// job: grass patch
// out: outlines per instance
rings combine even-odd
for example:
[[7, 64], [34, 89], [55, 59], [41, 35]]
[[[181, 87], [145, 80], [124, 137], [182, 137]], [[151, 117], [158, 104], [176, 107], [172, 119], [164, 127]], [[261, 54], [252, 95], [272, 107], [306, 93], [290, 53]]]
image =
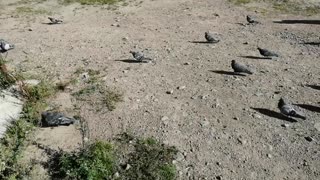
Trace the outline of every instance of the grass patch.
[[1, 57], [0, 58], [0, 90], [3, 89], [5, 89], [9, 87], [15, 83], [16, 82], [16, 78], [11, 74], [8, 71], [5, 63], [7, 62]]
[[[64, 179], [145, 179], [172, 180], [176, 179], [176, 167], [172, 162], [176, 156], [177, 150], [173, 147], [169, 147], [162, 144], [151, 138], [145, 139], [139, 139], [124, 133], [113, 145], [112, 144], [100, 141], [88, 145], [77, 151], [67, 152], [60, 151], [50, 157], [49, 164], [49, 172], [53, 178]], [[126, 152], [127, 148], [132, 150], [128, 153]], [[116, 173], [118, 177], [114, 177]]]
[[228, 0], [231, 2], [237, 5], [247, 4], [251, 2], [251, 0]]
[[112, 111], [116, 108], [116, 104], [123, 101], [123, 95], [115, 91], [109, 90], [111, 89], [106, 89], [103, 94], [103, 98], [102, 101], [108, 109], [108, 110]]
[[107, 5], [114, 4], [122, 0], [61, 0], [61, 3], [66, 4], [75, 3], [79, 3], [83, 5]]
[[49, 15], [53, 14], [51, 12], [44, 9], [35, 9], [31, 7], [23, 6], [19, 7], [17, 7], [16, 10], [17, 13], [20, 14], [36, 15], [42, 15], [47, 14], [45, 15]]
[[23, 90], [26, 96], [26, 102], [23, 107], [23, 111], [21, 117], [17, 120], [12, 122], [12, 123], [8, 128], [4, 137], [0, 141], [0, 179], [21, 179], [27, 175], [31, 168], [19, 164], [18, 162], [21, 155], [21, 152], [25, 147], [28, 136], [35, 126], [39, 124], [40, 114], [47, 106], [45, 99], [49, 97], [54, 94], [55, 90], [52, 86], [45, 82], [41, 82], [37, 85], [33, 86], [23, 86]]
[[111, 144], [99, 141], [92, 144], [78, 151], [73, 152], [69, 153], [65, 152], [61, 152], [56, 159], [57, 166], [51, 166], [52, 176], [58, 178], [79, 179], [86, 179], [90, 180], [101, 179], [106, 179], [110, 177], [114, 171], [115, 167], [114, 158], [114, 153]]
[[123, 172], [123, 177], [130, 177], [130, 179], [149, 179], [170, 180], [174, 180], [176, 177], [176, 169], [172, 162], [175, 158], [178, 151], [173, 147], [169, 147], [162, 144], [151, 138], [146, 139], [139, 139], [134, 145], [134, 151], [129, 154], [129, 158], [127, 163], [131, 165], [131, 168]]
[[[247, 4], [251, 4], [250, 5], [246, 7], [250, 8], [248, 9], [260, 8], [262, 7], [258, 5], [260, 4], [255, 5], [253, 4], [256, 3], [260, 3], [258, 2], [264, 3], [268, 3], [273, 9], [273, 10], [277, 11], [281, 13], [292, 14], [296, 14], [307, 15], [309, 16], [314, 15], [320, 13], [320, 7], [317, 5], [313, 5], [307, 6], [304, 2], [298, 1], [292, 1], [266, 0], [230, 0], [228, 1], [236, 5], [242, 5], [246, 6]], [[268, 5], [264, 8], [269, 9]], [[252, 3], [254, 6], [250, 6]], [[268, 10], [271, 12], [273, 11]]]
[[24, 78], [21, 76], [14, 75], [9, 72], [6, 67], [5, 61], [1, 57], [0, 62], [0, 86], [4, 89], [9, 87], [17, 83], [22, 95], [24, 95], [26, 101], [23, 107], [22, 114], [19, 119], [15, 121], [13, 120], [8, 128], [4, 137], [0, 139], [0, 179], [22, 179], [27, 176], [30, 171], [30, 167], [18, 163], [21, 156], [21, 152], [24, 150], [28, 136], [34, 128], [38, 123], [40, 118], [40, 114], [46, 107], [46, 99], [55, 93], [56, 89], [47, 82], [43, 81], [38, 84], [34, 86], [29, 86], [23, 83]]

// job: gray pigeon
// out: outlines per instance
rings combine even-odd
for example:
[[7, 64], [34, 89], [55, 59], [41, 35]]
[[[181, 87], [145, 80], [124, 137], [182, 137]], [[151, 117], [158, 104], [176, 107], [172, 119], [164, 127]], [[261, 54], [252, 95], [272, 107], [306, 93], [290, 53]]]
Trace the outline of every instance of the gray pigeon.
[[259, 22], [255, 20], [252, 16], [248, 15], [247, 14], [246, 18], [249, 24], [250, 23], [251, 24], [257, 23]]
[[305, 120], [306, 118], [305, 116], [295, 110], [290, 104], [285, 102], [283, 99], [284, 98], [280, 98], [279, 102], [278, 103], [278, 108], [279, 108], [281, 113], [286, 116], [291, 117], [301, 118], [301, 119]]
[[67, 126], [71, 124], [75, 123], [76, 120], [73, 118], [71, 118], [67, 117], [60, 113], [56, 112], [44, 112], [41, 114], [42, 120], [41, 118], [42, 126], [43, 127], [51, 127], [63, 125], [63, 126]]
[[274, 52], [270, 51], [266, 49], [263, 49], [259, 47], [257, 48], [262, 56], [269, 57], [279, 57], [279, 55]]
[[60, 24], [64, 21], [51, 17], [48, 17], [48, 18], [51, 22], [51, 24]]
[[144, 57], [144, 54], [140, 52], [130, 51], [130, 52], [136, 61], [142, 62], [142, 61], [147, 60], [151, 60], [153, 59]]
[[14, 49], [15, 46], [14, 45], [9, 43], [2, 39], [0, 39], [0, 53], [4, 53], [12, 49]]
[[207, 42], [212, 43], [218, 43], [220, 40], [214, 37], [211, 33], [207, 32], [205, 32], [205, 40], [206, 38]]
[[242, 73], [253, 74], [253, 72], [246, 66], [238, 63], [234, 60], [231, 61], [231, 66], [235, 73]]

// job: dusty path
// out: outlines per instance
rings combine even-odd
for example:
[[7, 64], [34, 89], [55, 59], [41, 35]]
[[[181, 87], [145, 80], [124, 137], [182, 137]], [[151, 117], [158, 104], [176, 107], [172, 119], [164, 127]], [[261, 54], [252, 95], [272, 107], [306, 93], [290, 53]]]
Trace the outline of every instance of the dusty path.
[[[303, 110], [308, 117], [307, 121], [289, 122], [259, 113], [251, 108], [261, 108], [277, 111], [277, 101], [282, 95], [290, 98], [294, 103], [314, 105], [319, 108], [319, 91], [303, 85], [319, 85], [319, 69], [320, 47], [316, 46], [300, 44], [300, 39], [314, 40], [320, 37], [319, 24], [276, 24], [271, 21], [286, 19], [306, 19], [302, 17], [275, 14], [266, 16], [252, 12], [263, 23], [255, 26], [243, 26], [237, 23], [245, 23], [245, 17], [248, 13], [245, 9], [236, 7], [221, 0], [210, 1], [178, 0], [163, 0], [151, 1], [147, 0], [140, 4], [135, 2], [113, 11], [96, 7], [81, 8], [77, 5], [62, 7], [51, 2], [43, 5], [50, 7], [55, 14], [64, 18], [65, 24], [50, 26], [42, 23], [47, 22], [46, 15], [26, 17], [18, 16], [10, 17], [11, 6], [6, 9], [8, 14], [1, 14], [0, 36], [16, 43], [17, 50], [9, 54], [12, 60], [11, 65], [33, 74], [44, 74], [56, 80], [70, 78], [78, 68], [83, 67], [99, 70], [107, 86], [115, 87], [124, 93], [124, 100], [113, 112], [103, 111], [98, 113], [90, 105], [82, 105], [81, 114], [89, 123], [91, 139], [108, 139], [119, 133], [126, 131], [141, 136], [152, 136], [168, 144], [176, 146], [182, 153], [178, 159], [180, 179], [215, 179], [218, 175], [225, 179], [320, 179], [320, 156], [319, 113]], [[232, 59], [248, 64], [255, 70], [254, 75], [244, 77], [215, 73], [211, 71], [231, 71], [230, 63]], [[144, 53], [155, 59], [156, 63], [141, 64], [116, 61], [131, 58], [129, 51], [134, 49], [141, 50], [147, 49]], [[282, 56], [276, 61], [243, 58], [239, 56], [258, 56], [257, 45], [278, 51]], [[221, 42], [215, 45], [190, 43], [189, 41], [202, 41], [205, 31], [217, 32], [221, 37]], [[305, 140], [307, 136], [313, 137], [312, 143]], [[319, 19], [320, 15], [315, 15], [312, 19]], [[165, 93], [173, 89], [173, 94]], [[176, 89], [184, 85], [185, 89]]]

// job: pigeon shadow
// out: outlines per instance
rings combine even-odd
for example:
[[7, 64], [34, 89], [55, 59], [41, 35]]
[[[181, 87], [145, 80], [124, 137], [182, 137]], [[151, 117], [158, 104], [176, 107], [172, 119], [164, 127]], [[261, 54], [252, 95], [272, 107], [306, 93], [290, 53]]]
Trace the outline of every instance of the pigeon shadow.
[[233, 72], [229, 71], [217, 70], [210, 70], [210, 72], [217, 73], [218, 74], [229, 75], [242, 76], [246, 76], [246, 75]]
[[261, 108], [250, 108], [262, 114], [270, 117], [275, 118], [286, 121], [291, 122], [297, 122], [297, 120], [293, 119], [283, 115], [283, 114], [267, 109]]
[[62, 23], [53, 23], [49, 22], [47, 23], [43, 23], [41, 24], [50, 25], [58, 25]]
[[120, 61], [126, 63], [146, 63], [148, 62], [134, 60], [132, 59], [123, 59], [121, 60], [114, 60], [116, 61]]
[[320, 45], [320, 42], [305, 42], [301, 44], [311, 45], [315, 45], [314, 46]]
[[309, 87], [313, 89], [320, 90], [320, 86], [314, 85], [307, 85], [305, 86]]
[[265, 59], [270, 60], [273, 58], [269, 57], [265, 57], [251, 56], [239, 56], [239, 57], [251, 59]]
[[307, 110], [315, 112], [320, 113], [320, 107], [315, 106], [306, 104], [293, 104]]
[[285, 24], [315, 24], [320, 25], [320, 20], [282, 20], [280, 21], [273, 21], [274, 23]]
[[219, 42], [220, 41], [215, 42], [201, 41], [189, 41], [190, 43], [201, 44], [215, 44]]

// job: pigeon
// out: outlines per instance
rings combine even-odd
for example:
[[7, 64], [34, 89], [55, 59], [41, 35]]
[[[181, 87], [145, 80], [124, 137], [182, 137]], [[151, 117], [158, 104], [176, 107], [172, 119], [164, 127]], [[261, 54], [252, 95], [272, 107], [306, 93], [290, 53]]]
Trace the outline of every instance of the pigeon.
[[51, 22], [51, 24], [60, 24], [64, 21], [51, 17], [48, 17], [48, 18]]
[[130, 51], [130, 52], [136, 61], [142, 62], [142, 61], [147, 60], [151, 60], [153, 59], [144, 57], [144, 54], [140, 52]]
[[291, 117], [301, 118], [301, 119], [305, 120], [306, 118], [305, 116], [295, 110], [290, 104], [285, 102], [283, 98], [280, 98], [279, 102], [278, 103], [278, 108], [279, 108], [281, 113], [286, 116]]
[[274, 52], [270, 51], [266, 49], [263, 49], [259, 47], [257, 48], [262, 56], [269, 57], [279, 57], [279, 55]]
[[0, 39], [0, 53], [4, 53], [12, 49], [14, 49], [15, 46], [14, 45], [9, 43], [2, 39]]
[[255, 20], [252, 16], [248, 15], [246, 17], [248, 23], [251, 24], [257, 23], [259, 22]]
[[41, 114], [42, 120], [41, 118], [42, 126], [43, 127], [50, 127], [63, 125], [64, 126], [69, 126], [71, 124], [75, 123], [76, 120], [73, 118], [71, 118], [67, 117], [60, 113], [56, 112], [44, 112]]
[[249, 68], [244, 65], [238, 63], [234, 60], [231, 61], [231, 66], [235, 73], [242, 73], [253, 74], [253, 73]]
[[212, 43], [218, 43], [220, 40], [214, 37], [211, 33], [207, 32], [205, 32], [205, 40], [206, 38], [207, 42]]

